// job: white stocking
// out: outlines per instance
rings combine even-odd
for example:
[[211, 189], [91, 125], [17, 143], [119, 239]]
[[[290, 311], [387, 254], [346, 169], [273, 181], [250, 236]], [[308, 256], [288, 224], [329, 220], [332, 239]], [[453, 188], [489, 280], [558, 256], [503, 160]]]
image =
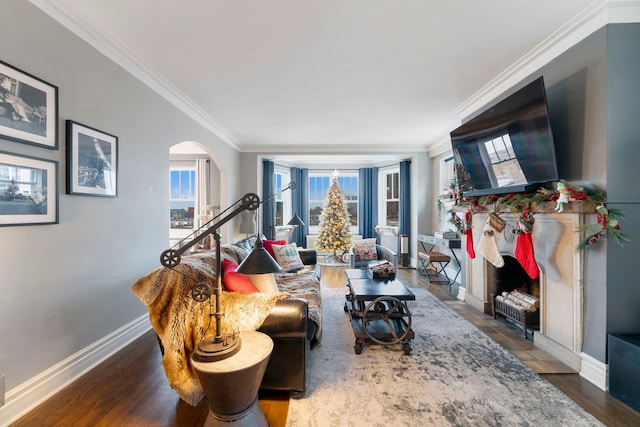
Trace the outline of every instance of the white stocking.
[[504, 260], [497, 247], [495, 238], [496, 230], [488, 224], [486, 224], [482, 235], [478, 245], [478, 252], [493, 265], [498, 268], [504, 266]]

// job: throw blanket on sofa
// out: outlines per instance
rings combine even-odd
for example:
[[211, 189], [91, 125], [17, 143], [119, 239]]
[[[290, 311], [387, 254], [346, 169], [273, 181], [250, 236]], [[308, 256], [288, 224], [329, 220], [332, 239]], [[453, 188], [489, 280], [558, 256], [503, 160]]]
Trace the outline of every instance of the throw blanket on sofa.
[[293, 297], [306, 299], [308, 303], [308, 311], [309, 319], [314, 322], [316, 329], [315, 336], [311, 338], [311, 347], [320, 343], [322, 335], [322, 307], [321, 288], [316, 270], [309, 266], [298, 272], [292, 273], [281, 273], [275, 275], [279, 291], [287, 293]]
[[[162, 363], [170, 385], [184, 401], [194, 406], [205, 396], [191, 362], [191, 355], [198, 342], [206, 336], [215, 335], [215, 317], [210, 317], [209, 302], [196, 302], [190, 295], [191, 289], [196, 283], [203, 282], [213, 285], [214, 270], [213, 255], [206, 256], [191, 256], [183, 258], [181, 264], [172, 269], [160, 268], [139, 279], [132, 287], [132, 291], [148, 308], [151, 324], [158, 335], [164, 348]], [[223, 292], [221, 299], [224, 313], [222, 324], [223, 333], [232, 328], [239, 331], [248, 330], [257, 330], [262, 324], [277, 301], [288, 298], [290, 294], [238, 293]]]

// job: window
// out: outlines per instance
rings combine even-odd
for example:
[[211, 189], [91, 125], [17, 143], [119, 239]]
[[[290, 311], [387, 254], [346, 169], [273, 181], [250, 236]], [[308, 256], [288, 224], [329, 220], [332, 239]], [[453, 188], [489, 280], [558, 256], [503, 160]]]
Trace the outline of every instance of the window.
[[439, 197], [453, 197], [453, 193], [457, 191], [457, 180], [454, 167], [454, 157], [448, 157], [440, 160]]
[[[193, 229], [196, 197], [196, 167], [194, 161], [191, 166], [185, 165], [177, 166], [172, 166], [170, 170], [170, 227], [173, 229]], [[189, 162], [180, 162], [182, 164]]]
[[[275, 195], [275, 226], [282, 226], [286, 224], [292, 216], [291, 199], [291, 191], [285, 191]], [[288, 169], [276, 166], [274, 172], [274, 194], [279, 192], [290, 183], [290, 173]], [[269, 195], [265, 195], [267, 198]]]
[[399, 172], [399, 168], [391, 168], [380, 172], [381, 189], [383, 189], [381, 196], [379, 218], [380, 225], [391, 227], [395, 227], [399, 226]]
[[493, 174], [490, 178], [494, 187], [501, 187], [519, 184], [528, 182], [522, 171], [513, 149], [509, 134], [507, 133], [487, 141], [483, 144], [490, 162]]
[[[309, 173], [309, 201], [309, 222], [310, 232], [315, 233], [320, 223], [320, 219], [328, 189], [331, 185], [332, 173], [327, 172], [319, 173]], [[358, 222], [358, 193], [359, 179], [357, 173], [342, 173], [338, 175], [338, 183], [344, 194], [344, 199], [346, 203], [351, 225], [353, 232], [357, 232]]]
[[324, 200], [328, 189], [330, 185], [330, 176], [325, 176], [313, 174], [309, 174], [309, 227], [317, 227], [320, 223], [320, 216], [322, 212]]
[[43, 183], [37, 180], [40, 175], [36, 169], [24, 167], [7, 165], [3, 165], [0, 169], [0, 200], [30, 200], [29, 196], [34, 193], [34, 188], [43, 186]]

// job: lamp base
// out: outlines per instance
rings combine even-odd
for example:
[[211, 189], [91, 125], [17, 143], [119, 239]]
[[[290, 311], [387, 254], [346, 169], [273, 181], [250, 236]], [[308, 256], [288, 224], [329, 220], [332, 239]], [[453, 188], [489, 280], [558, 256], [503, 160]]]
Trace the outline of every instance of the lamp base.
[[230, 336], [212, 337], [206, 337], [198, 343], [195, 350], [192, 355], [193, 359], [199, 362], [214, 362], [226, 359], [236, 354], [241, 348], [241, 341], [238, 335], [228, 335]]

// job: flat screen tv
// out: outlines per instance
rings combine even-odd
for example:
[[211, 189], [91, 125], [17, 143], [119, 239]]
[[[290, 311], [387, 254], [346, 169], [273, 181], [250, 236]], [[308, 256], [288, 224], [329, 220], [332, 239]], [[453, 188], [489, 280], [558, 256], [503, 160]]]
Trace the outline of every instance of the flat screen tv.
[[458, 188], [464, 197], [532, 191], [549, 182], [559, 180], [554, 141], [548, 115], [544, 80], [539, 78], [460, 126], [450, 133], [454, 158]]

